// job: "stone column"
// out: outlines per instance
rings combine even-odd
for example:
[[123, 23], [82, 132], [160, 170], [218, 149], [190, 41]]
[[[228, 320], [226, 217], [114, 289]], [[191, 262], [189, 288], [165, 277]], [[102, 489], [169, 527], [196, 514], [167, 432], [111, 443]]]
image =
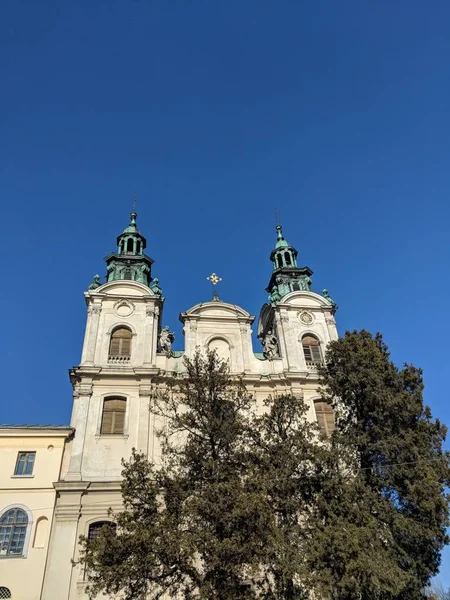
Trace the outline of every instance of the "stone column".
[[251, 356], [250, 356], [252, 348], [251, 340], [250, 336], [249, 327], [246, 323], [240, 322], [239, 326], [240, 328], [241, 361], [242, 365], [243, 372], [251, 370]]
[[50, 538], [41, 600], [58, 600], [70, 598], [69, 593], [74, 570], [77, 568], [73, 563], [78, 537], [78, 524], [81, 508], [81, 499], [90, 484], [84, 483], [71, 484], [58, 481], [54, 486], [58, 494]]
[[285, 321], [282, 318], [279, 309], [275, 311], [274, 319], [278, 336], [279, 348], [283, 366], [283, 370], [288, 370], [289, 366], [288, 357], [288, 347], [286, 337], [286, 332], [284, 326]]
[[92, 395], [92, 384], [76, 384], [73, 395], [74, 400], [71, 423], [71, 427], [75, 428], [75, 434], [71, 444], [71, 456], [68, 471], [63, 479], [69, 481], [80, 481], [82, 477], [81, 469], [84, 446], [85, 442], [86, 430], [89, 412], [90, 399]]
[[338, 335], [336, 326], [336, 322], [334, 316], [330, 313], [325, 313], [325, 320], [328, 332], [329, 338], [330, 341], [334, 341], [338, 339]]
[[81, 363], [83, 365], [94, 365], [95, 353], [97, 342], [101, 309], [101, 303], [91, 303], [88, 307], [88, 320], [82, 354]]
[[288, 311], [284, 311], [280, 314], [280, 318], [283, 325], [284, 337], [287, 355], [286, 356], [288, 367], [289, 372], [297, 372], [301, 370], [300, 361], [300, 350], [295, 331], [290, 322], [290, 316]]
[[139, 391], [138, 425], [137, 444], [137, 449], [147, 455], [150, 454], [149, 449], [150, 420], [151, 416], [149, 409], [150, 403], [151, 389], [147, 386], [140, 386]]
[[154, 349], [155, 327], [155, 321], [156, 311], [160, 309], [151, 304], [147, 304], [146, 308], [146, 312], [144, 332], [144, 340], [143, 363], [146, 367], [151, 365], [155, 363], [156, 346]]

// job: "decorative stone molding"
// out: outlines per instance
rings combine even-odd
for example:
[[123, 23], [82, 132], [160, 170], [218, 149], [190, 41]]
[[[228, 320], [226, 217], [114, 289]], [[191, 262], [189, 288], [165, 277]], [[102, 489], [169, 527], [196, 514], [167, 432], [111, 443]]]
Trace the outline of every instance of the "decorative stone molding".
[[102, 309], [101, 306], [92, 304], [91, 303], [88, 307], [88, 314], [100, 314]]
[[73, 398], [77, 398], [81, 396], [91, 396], [93, 392], [93, 388], [92, 384], [77, 384], [73, 391]]
[[314, 321], [315, 320], [313, 314], [309, 311], [305, 310], [301, 310], [297, 315], [300, 322], [305, 325], [311, 325]]
[[150, 396], [152, 392], [151, 388], [139, 388], [139, 396], [142, 397], [148, 397]]
[[125, 299], [121, 299], [115, 303], [113, 307], [114, 313], [121, 318], [125, 318], [130, 316], [134, 312], [135, 308], [134, 304]]

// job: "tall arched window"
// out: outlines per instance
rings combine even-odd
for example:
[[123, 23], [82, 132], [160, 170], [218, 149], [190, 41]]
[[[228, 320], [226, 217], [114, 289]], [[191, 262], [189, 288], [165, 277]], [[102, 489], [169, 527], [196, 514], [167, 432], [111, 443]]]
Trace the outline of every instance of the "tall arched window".
[[127, 328], [123, 327], [119, 327], [112, 332], [111, 336], [108, 360], [111, 362], [129, 362], [131, 353], [131, 346], [132, 332]]
[[315, 336], [311, 335], [305, 335], [302, 339], [303, 350], [307, 366], [312, 366], [322, 364], [323, 360], [319, 340]]
[[290, 266], [291, 264], [291, 259], [290, 254], [289, 252], [285, 252], [284, 255], [285, 262], [287, 266]]
[[322, 401], [318, 400], [314, 402], [317, 420], [317, 423], [321, 432], [327, 437], [329, 437], [333, 431], [335, 427], [335, 416], [334, 411], [331, 405]]
[[126, 406], [126, 400], [122, 398], [105, 398], [103, 405], [102, 420], [100, 433], [104, 435], [107, 434], [117, 434], [119, 435], [124, 433]]
[[0, 517], [0, 556], [19, 556], [23, 554], [28, 524], [28, 517], [24, 510], [17, 507], [10, 509]]

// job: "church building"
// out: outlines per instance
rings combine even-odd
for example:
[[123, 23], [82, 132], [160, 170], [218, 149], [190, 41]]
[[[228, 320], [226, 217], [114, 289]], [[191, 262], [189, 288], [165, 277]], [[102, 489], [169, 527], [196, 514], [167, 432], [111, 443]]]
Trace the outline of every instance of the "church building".
[[[220, 356], [229, 361], [231, 372], [242, 376], [248, 390], [260, 403], [269, 396], [288, 392], [304, 398], [309, 409], [308, 418], [316, 421], [327, 434], [333, 426], [333, 410], [318, 400], [317, 365], [322, 361], [327, 344], [338, 337], [334, 315], [337, 307], [325, 289], [321, 294], [312, 291], [311, 268], [297, 264], [297, 250], [284, 238], [281, 226], [277, 224], [275, 246], [270, 255], [272, 266], [267, 289], [268, 301], [262, 306], [258, 321], [242, 307], [221, 301], [217, 295], [181, 312], [185, 343], [184, 351], [172, 351], [173, 333], [165, 325], [163, 317], [164, 298], [158, 280], [152, 277], [153, 261], [146, 253], [146, 240], [137, 227], [137, 213], [132, 211], [129, 224], [117, 239], [117, 249], [106, 257], [106, 283], [96, 276], [86, 292], [87, 319], [80, 364], [69, 371], [73, 390], [73, 408], [70, 426], [73, 433], [66, 444], [59, 480], [55, 484], [56, 500], [41, 598], [46, 600], [87, 599], [85, 575], [82, 565], [78, 563], [80, 534], [93, 539], [105, 522], [110, 520], [107, 509], [121, 510], [120, 482], [123, 458], [129, 459], [133, 446], [158, 464], [160, 451], [155, 431], [159, 426], [149, 408], [154, 391], [165, 386], [174, 373], [184, 372], [183, 356], [192, 357], [196, 349], [216, 349]], [[254, 353], [251, 328], [255, 326], [264, 351]], [[214, 273], [210, 278], [213, 284], [219, 280]]]

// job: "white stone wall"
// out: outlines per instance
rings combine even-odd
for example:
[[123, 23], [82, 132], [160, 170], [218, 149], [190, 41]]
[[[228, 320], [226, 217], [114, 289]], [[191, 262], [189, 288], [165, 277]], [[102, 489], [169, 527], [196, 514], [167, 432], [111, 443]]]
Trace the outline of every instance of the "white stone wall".
[[[121, 460], [129, 458], [133, 446], [144, 452], [158, 464], [161, 452], [154, 430], [162, 425], [149, 410], [152, 393], [156, 388], [164, 388], [168, 377], [183, 370], [183, 357], [178, 355], [169, 357], [157, 351], [157, 338], [162, 325], [162, 300], [144, 285], [130, 281], [114, 281], [86, 293], [88, 312], [81, 364], [70, 372], [75, 393], [71, 425], [77, 430], [63, 461], [61, 481], [57, 484], [58, 496], [50, 556], [43, 597], [47, 600], [57, 600], [61, 597], [87, 599], [81, 568], [70, 563], [78, 557], [77, 540], [80, 534], [87, 534], [89, 523], [106, 517], [109, 506], [120, 506], [119, 483], [122, 469]], [[232, 373], [240, 374], [262, 410], [263, 400], [268, 397], [290, 392], [304, 397], [309, 407], [308, 418], [315, 421], [314, 400], [317, 396], [317, 374], [314, 367], [306, 364], [301, 342], [302, 336], [309, 333], [319, 338], [323, 353], [330, 340], [338, 339], [332, 306], [321, 296], [312, 292], [291, 292], [276, 305], [264, 305], [258, 324], [258, 335], [263, 334], [269, 323], [278, 337], [279, 355], [272, 360], [261, 359], [260, 347], [254, 352], [252, 341], [252, 327], [256, 318], [238, 306], [218, 301], [198, 304], [179, 316], [184, 326], [185, 344], [184, 355], [192, 357], [196, 349], [216, 348], [220, 355], [229, 360]], [[100, 435], [100, 429], [103, 400], [109, 396], [121, 396], [127, 400], [124, 435]], [[127, 364], [112, 364], [107, 361], [111, 332], [119, 325], [126, 325], [133, 332], [131, 358]]]

